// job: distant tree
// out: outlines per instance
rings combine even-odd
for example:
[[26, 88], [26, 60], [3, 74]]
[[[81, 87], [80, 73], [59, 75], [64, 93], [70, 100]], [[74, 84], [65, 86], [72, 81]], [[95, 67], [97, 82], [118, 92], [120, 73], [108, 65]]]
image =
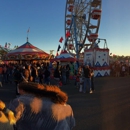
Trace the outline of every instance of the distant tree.
[[16, 45], [15, 44], [14, 49], [18, 48], [18, 45]]

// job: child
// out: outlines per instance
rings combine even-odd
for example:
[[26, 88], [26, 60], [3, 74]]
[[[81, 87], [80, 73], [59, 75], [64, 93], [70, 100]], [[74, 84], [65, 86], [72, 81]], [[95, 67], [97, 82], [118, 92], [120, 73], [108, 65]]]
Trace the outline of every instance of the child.
[[76, 77], [76, 85], [77, 89], [79, 87], [79, 83], [80, 79], [78, 74]]
[[82, 92], [83, 86], [83, 77], [81, 75], [79, 78], [79, 92]]
[[93, 93], [94, 91], [94, 71], [95, 70], [91, 69], [91, 88], [90, 93]]

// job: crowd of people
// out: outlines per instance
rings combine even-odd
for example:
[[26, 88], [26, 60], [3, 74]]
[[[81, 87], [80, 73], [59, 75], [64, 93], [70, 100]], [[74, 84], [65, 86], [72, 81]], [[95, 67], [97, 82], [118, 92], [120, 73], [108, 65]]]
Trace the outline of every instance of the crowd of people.
[[2, 86], [7, 83], [15, 83], [16, 87], [16, 93], [17, 91], [17, 86], [20, 82], [24, 81], [27, 82], [31, 81], [32, 82], [37, 82], [43, 84], [43, 83], [48, 84], [49, 84], [50, 78], [50, 72], [48, 66], [45, 64], [37, 64], [39, 63], [35, 64], [36, 63], [30, 64], [25, 63], [21, 64], [17, 64], [19, 63], [13, 64], [11, 63], [7, 65], [5, 64], [1, 65], [0, 68], [0, 81], [2, 84]]
[[59, 61], [55, 67], [54, 67], [48, 63], [33, 63], [29, 64], [25, 62], [26, 63], [20, 64], [7, 64], [9, 65], [4, 64], [0, 66], [0, 77], [1, 86], [2, 86], [7, 83], [15, 83], [16, 89], [16, 93], [18, 96], [18, 92], [17, 87], [20, 82], [36, 82], [41, 84], [45, 84], [50, 85], [48, 84], [56, 85], [60, 87], [63, 85], [65, 85], [69, 84], [71, 79], [73, 79], [75, 80], [75, 84], [74, 85], [80, 89], [80, 93], [81, 91], [81, 85], [82, 87], [82, 92], [86, 93], [88, 90], [91, 94], [93, 92], [94, 88], [93, 75], [94, 75], [92, 71], [88, 65], [85, 66], [72, 63], [65, 64], [60, 66]]
[[[75, 120], [71, 106], [67, 104], [68, 96], [65, 92], [62, 91], [58, 85], [59, 84], [51, 84], [51, 73], [49, 65], [44, 63], [42, 64], [37, 63], [29, 64], [24, 63], [26, 64], [14, 64], [2, 65], [0, 70], [1, 72], [1, 81], [3, 85], [3, 86], [7, 83], [15, 83], [16, 89], [16, 93], [18, 96], [12, 101], [8, 104], [8, 108], [7, 109], [4, 103], [5, 102], [0, 101], [0, 116], [0, 126], [1, 130], [44, 130], [72, 130], [75, 125]], [[10, 112], [12, 115], [12, 119], [15, 121], [11, 123], [12, 120], [10, 118]], [[61, 79], [61, 71], [60, 73], [59, 82]], [[65, 83], [66, 83], [66, 78], [65, 80], [61, 80]], [[63, 72], [64, 68], [62, 71], [62, 75], [63, 77]]]
[[[1, 87], [8, 83], [12, 84], [15, 83], [17, 97], [12, 101], [8, 105], [8, 109], [4, 103], [4, 102], [0, 101], [0, 126], [1, 130], [43, 130], [41, 129], [48, 130], [72, 130], [75, 125], [75, 120], [71, 106], [67, 103], [68, 97], [65, 92], [61, 90], [61, 86], [70, 84], [70, 80], [73, 79], [75, 87], [79, 89], [79, 92], [88, 93], [93, 93], [95, 89], [94, 86], [94, 73], [93, 69], [88, 66], [90, 65], [82, 65], [70, 63], [61, 65], [60, 66], [59, 61], [54, 67], [47, 63], [25, 63], [21, 64], [16, 63], [14, 64], [10, 63], [9, 65], [4, 64], [0, 66], [0, 85]], [[111, 74], [116, 77], [123, 76], [130, 74], [129, 67], [122, 63], [117, 63], [117, 62], [111, 65]]]
[[[17, 97], [12, 101], [8, 105], [8, 109], [2, 101], [0, 101], [0, 114], [3, 116], [0, 116], [0, 127], [3, 130], [24, 130], [22, 129], [29, 130], [54, 130], [52, 129], [59, 130], [72, 130], [75, 125], [75, 120], [71, 106], [67, 103], [68, 97], [66, 93], [61, 90], [60, 86], [69, 84], [71, 79], [75, 79], [75, 85], [81, 90], [79, 91], [85, 93], [87, 92], [92, 93], [94, 90], [93, 78], [93, 74], [92, 69], [90, 69], [88, 65], [84, 66], [77, 66], [71, 63], [69, 64], [60, 65], [58, 62], [55, 68], [46, 63], [34, 63], [30, 64], [26, 63], [20, 64], [11, 64], [7, 64], [9, 65], [4, 64], [0, 66], [1, 82], [3, 86], [7, 83], [14, 84], [15, 83]], [[75, 78], [71, 78], [72, 74]]]
[[59, 67], [59, 65], [57, 65], [55, 70], [54, 71], [54, 78], [57, 82], [58, 80], [57, 84], [60, 80], [61, 80], [63, 84], [64, 85], [70, 84], [69, 83], [72, 75], [72, 79], [76, 80], [75, 81], [74, 85], [78, 88], [80, 92], [87, 93], [85, 92], [93, 93], [94, 91], [94, 73], [93, 69], [88, 66], [90, 65], [80, 65], [77, 67], [73, 66], [75, 65], [69, 64], [64, 65]]
[[79, 92], [88, 93], [93, 93], [94, 91], [94, 73], [93, 69], [88, 66], [90, 65], [86, 65], [82, 66], [79, 66], [76, 77], [75, 84], [78, 89], [79, 87]]
[[110, 75], [116, 77], [123, 77], [129, 75], [130, 75], [130, 63], [128, 64], [127, 62], [127, 64], [123, 62], [119, 62], [117, 61], [110, 64], [110, 71], [111, 69], [110, 73], [111, 71]]

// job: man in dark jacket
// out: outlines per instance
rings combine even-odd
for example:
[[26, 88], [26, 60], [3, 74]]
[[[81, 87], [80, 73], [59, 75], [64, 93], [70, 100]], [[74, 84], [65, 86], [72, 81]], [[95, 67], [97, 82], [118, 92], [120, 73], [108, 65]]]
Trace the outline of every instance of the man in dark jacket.
[[[84, 83], [83, 92], [86, 93], [87, 89], [88, 88], [89, 93], [91, 90], [91, 70], [87, 64], [84, 68]], [[89, 87], [87, 87], [87, 86], [88, 86]]]
[[18, 85], [21, 81], [22, 77], [21, 72], [19, 67], [17, 66], [14, 71], [13, 76], [14, 74], [14, 80], [16, 87], [16, 95], [20, 95], [19, 94], [17, 87]]
[[44, 73], [44, 82], [45, 84], [49, 84], [50, 82], [50, 72], [46, 66]]

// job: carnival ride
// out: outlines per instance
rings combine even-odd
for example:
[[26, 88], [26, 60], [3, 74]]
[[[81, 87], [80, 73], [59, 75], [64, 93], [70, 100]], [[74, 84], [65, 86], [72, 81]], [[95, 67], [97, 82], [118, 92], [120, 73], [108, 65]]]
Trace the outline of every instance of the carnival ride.
[[[68, 0], [66, 1], [65, 14], [65, 37], [66, 37], [63, 49], [67, 50], [68, 52], [72, 54], [76, 54], [77, 58], [79, 58], [79, 54], [81, 53], [84, 48], [89, 46], [91, 47], [95, 46], [95, 43], [97, 39], [100, 40], [98, 37], [98, 33], [100, 25], [101, 16], [102, 10], [102, 0]], [[103, 39], [104, 41], [106, 40], [104, 39]]]
[[[102, 10], [102, 0], [66, 0], [65, 15], [65, 41], [64, 45], [63, 50], [67, 50], [71, 55], [75, 55], [78, 61], [80, 61], [81, 58], [83, 61], [82, 64], [86, 65], [86, 64], [93, 68], [95, 77], [100, 76], [106, 76], [110, 75], [109, 60], [109, 48], [108, 50], [106, 39], [101, 38], [100, 39], [98, 34], [100, 25]], [[104, 47], [102, 48], [99, 47], [99, 43], [102, 41], [104, 41]]]
[[45, 60], [49, 58], [49, 54], [40, 49], [33, 45], [28, 41], [28, 36], [27, 38], [27, 42], [20, 46], [14, 50], [9, 51], [9, 52], [1, 58], [5, 61], [16, 61], [31, 60]]

